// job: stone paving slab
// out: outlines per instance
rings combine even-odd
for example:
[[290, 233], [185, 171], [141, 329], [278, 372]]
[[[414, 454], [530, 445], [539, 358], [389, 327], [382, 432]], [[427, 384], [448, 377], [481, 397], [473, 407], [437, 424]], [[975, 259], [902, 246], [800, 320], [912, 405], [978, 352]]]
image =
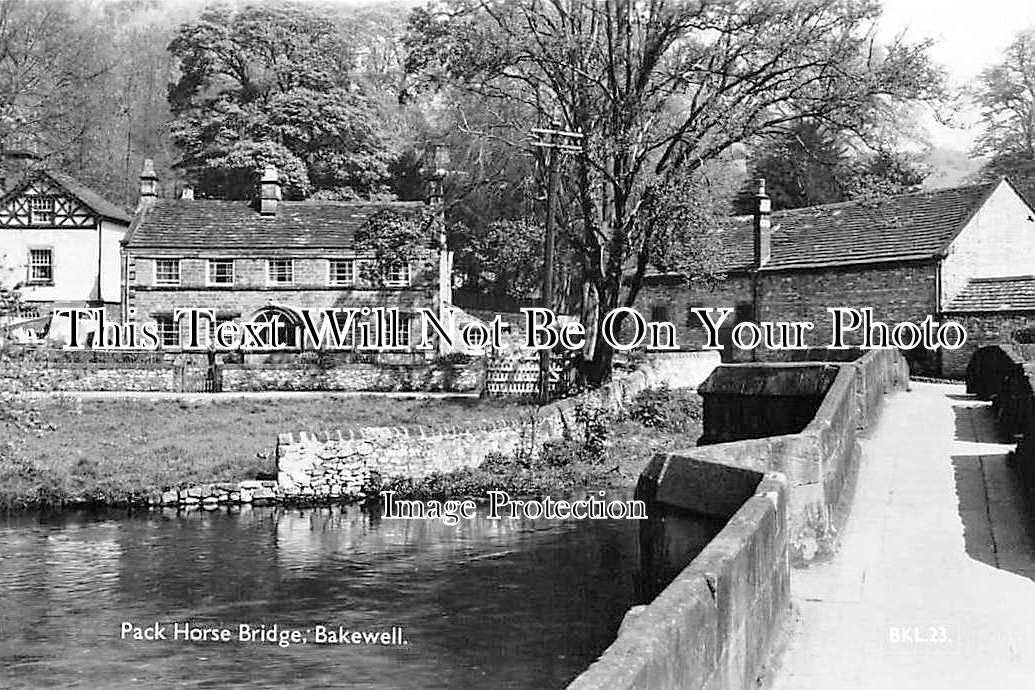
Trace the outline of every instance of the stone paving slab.
[[1035, 690], [1035, 571], [1035, 557], [1028, 508], [1004, 460], [1013, 446], [999, 437], [988, 404], [966, 398], [962, 386], [914, 383], [912, 391], [891, 395], [871, 437], [863, 441], [863, 454], [855, 497], [838, 555], [832, 561], [792, 573], [792, 594], [802, 619], [777, 668], [774, 690], [983, 690]]

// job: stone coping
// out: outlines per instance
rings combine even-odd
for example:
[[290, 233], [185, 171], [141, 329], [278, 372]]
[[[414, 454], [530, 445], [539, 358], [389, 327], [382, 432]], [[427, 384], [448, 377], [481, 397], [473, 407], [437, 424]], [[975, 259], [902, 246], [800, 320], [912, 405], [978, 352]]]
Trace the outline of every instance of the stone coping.
[[763, 474], [729, 466], [727, 476], [735, 481], [738, 491], [751, 487], [722, 530], [674, 580], [648, 605], [632, 608], [623, 621], [617, 638], [602, 655], [568, 686], [569, 690], [682, 689], [705, 688], [727, 690], [754, 688], [757, 675], [767, 657], [772, 640], [789, 605], [789, 567], [787, 559], [786, 513], [788, 504], [788, 481], [778, 473]]
[[278, 435], [278, 446], [284, 445], [328, 443], [369, 438], [395, 437], [402, 438], [454, 435], [459, 435], [487, 431], [517, 428], [526, 424], [525, 420], [515, 419], [480, 421], [457, 424], [383, 426], [359, 426], [351, 428], [316, 431], [284, 432]]
[[[620, 690], [636, 688], [729, 690], [754, 688], [789, 604], [790, 560], [795, 534], [791, 516], [810, 500], [845, 500], [845, 480], [857, 458], [856, 434], [874, 420], [882, 393], [908, 382], [908, 372], [898, 351], [872, 351], [852, 362], [834, 364], [839, 368], [813, 419], [801, 433], [715, 444], [656, 456], [641, 475], [636, 497], [727, 520], [726, 526], [650, 604], [628, 611], [614, 644], [568, 687], [572, 690]], [[796, 474], [791, 479], [782, 469]]]

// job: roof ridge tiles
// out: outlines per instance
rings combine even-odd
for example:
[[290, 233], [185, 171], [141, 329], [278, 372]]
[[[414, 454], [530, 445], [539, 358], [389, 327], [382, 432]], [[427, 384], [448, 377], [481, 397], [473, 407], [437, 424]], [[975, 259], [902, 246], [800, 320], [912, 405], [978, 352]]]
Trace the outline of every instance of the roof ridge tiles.
[[1005, 276], [993, 277], [982, 277], [972, 278], [968, 280], [968, 283], [981, 283], [985, 284], [989, 283], [1008, 282], [1013, 282], [1035, 280], [1035, 275], [1028, 274], [1028, 275]]

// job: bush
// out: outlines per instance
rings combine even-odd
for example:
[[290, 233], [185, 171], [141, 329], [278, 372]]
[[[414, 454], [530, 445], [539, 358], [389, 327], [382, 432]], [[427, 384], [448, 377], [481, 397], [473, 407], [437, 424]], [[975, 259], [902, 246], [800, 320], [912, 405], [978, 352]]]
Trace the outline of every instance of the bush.
[[[610, 412], [600, 405], [586, 402], [580, 402], [575, 406], [574, 413], [576, 428], [576, 434], [570, 439], [582, 442], [585, 462], [595, 464], [603, 461], [607, 451], [614, 420]], [[567, 433], [566, 439], [570, 437]]]
[[461, 497], [484, 497], [492, 490], [505, 491], [514, 496], [536, 497], [551, 494], [567, 494], [579, 487], [606, 484], [611, 473], [603, 467], [610, 430], [610, 416], [601, 407], [587, 405], [575, 407], [575, 425], [566, 431], [564, 438], [546, 441], [538, 452], [529, 452], [530, 437], [512, 453], [489, 453], [478, 467], [461, 469], [446, 473], [437, 472], [418, 478], [383, 478], [375, 473], [363, 491], [372, 498], [382, 491], [395, 491], [399, 498], [444, 500]]
[[588, 458], [591, 464], [594, 462], [583, 444], [570, 438], [551, 440], [544, 443], [539, 454], [540, 464], [545, 467], [559, 468], [581, 463], [586, 463]]
[[673, 389], [664, 383], [656, 387], [640, 391], [634, 399], [629, 411], [629, 417], [647, 427], [669, 431], [684, 431], [692, 428], [702, 417], [701, 399], [693, 389]]
[[513, 496], [538, 497], [553, 494], [567, 494], [582, 486], [601, 485], [607, 481], [608, 473], [599, 468], [583, 468], [575, 466], [530, 468], [504, 462], [503, 466], [491, 470], [484, 467], [466, 468], [447, 473], [437, 472], [418, 478], [395, 477], [387, 479], [373, 476], [364, 493], [375, 498], [381, 491], [395, 491], [399, 499], [444, 500], [467, 497], [484, 498], [493, 490], [504, 491]]
[[453, 352], [435, 357], [431, 364], [441, 366], [461, 366], [471, 364], [474, 360], [473, 356], [460, 352]]

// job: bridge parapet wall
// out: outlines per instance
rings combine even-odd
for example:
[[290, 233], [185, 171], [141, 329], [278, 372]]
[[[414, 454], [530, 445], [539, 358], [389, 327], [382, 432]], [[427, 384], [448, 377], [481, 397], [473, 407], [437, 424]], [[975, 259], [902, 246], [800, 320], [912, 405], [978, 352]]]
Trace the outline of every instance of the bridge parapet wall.
[[725, 527], [649, 605], [632, 609], [623, 622], [617, 639], [604, 654], [569, 686], [569, 690], [682, 689], [729, 690], [754, 688], [789, 605], [790, 560], [806, 560], [815, 555], [803, 547], [809, 538], [814, 541], [835, 531], [833, 521], [838, 519], [831, 507], [848, 503], [850, 479], [858, 460], [858, 435], [875, 421], [883, 394], [908, 384], [908, 368], [897, 350], [869, 352], [853, 362], [841, 364], [815, 415], [801, 432], [715, 444], [655, 456], [640, 478], [636, 494], [640, 500], [728, 520]]
[[996, 416], [1002, 430], [1008, 434], [1026, 434], [1035, 424], [1035, 353], [1031, 347], [1006, 343], [983, 347], [975, 351], [967, 367], [966, 380], [967, 391], [980, 399], [991, 401]]
[[1035, 347], [1007, 343], [983, 347], [975, 351], [968, 365], [966, 377], [967, 392], [973, 394], [980, 399], [991, 401], [1001, 433], [1005, 436], [1019, 439], [1015, 450], [1008, 459], [1025, 491], [1035, 498]]
[[768, 653], [781, 619], [789, 605], [789, 579], [787, 525], [788, 483], [779, 473], [764, 474], [732, 466], [711, 466], [711, 480], [724, 487], [725, 497], [711, 506], [717, 511], [732, 510], [725, 527], [649, 606], [632, 608], [621, 625], [618, 637], [605, 653], [569, 686], [569, 690], [696, 688], [719, 690], [755, 687], [755, 678]]
[[[666, 465], [663, 477], [657, 477], [656, 499], [663, 504], [706, 515], [715, 515], [711, 507], [715, 485], [700, 479], [708, 474], [700, 469], [707, 464], [738, 467], [758, 472], [779, 472], [787, 476], [792, 488], [789, 503], [791, 548], [795, 563], [801, 565], [836, 548], [836, 539], [850, 497], [845, 493], [856, 470], [859, 455], [858, 434], [871, 426], [879, 412], [883, 394], [908, 385], [908, 367], [898, 350], [870, 351], [852, 363], [828, 364], [837, 370], [812, 419], [801, 431], [701, 446], [672, 454], [680, 459]], [[748, 366], [743, 370], [754, 376], [759, 372]], [[782, 404], [778, 396], [773, 396], [772, 406]], [[772, 372], [779, 372], [779, 365], [767, 365]], [[802, 365], [787, 365], [804, 372]], [[658, 471], [653, 465], [644, 472]], [[792, 382], [800, 377], [783, 377]]]

